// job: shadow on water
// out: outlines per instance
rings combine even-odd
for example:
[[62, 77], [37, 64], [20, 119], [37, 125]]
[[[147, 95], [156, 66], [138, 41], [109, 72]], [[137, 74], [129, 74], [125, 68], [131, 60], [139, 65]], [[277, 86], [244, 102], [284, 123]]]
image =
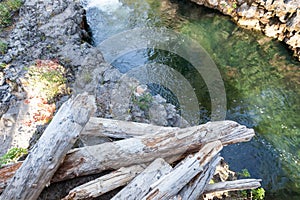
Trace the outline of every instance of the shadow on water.
[[[291, 54], [283, 44], [266, 37], [259, 33], [244, 30], [238, 27], [226, 17], [213, 10], [207, 9], [185, 1], [165, 0], [160, 1], [150, 0], [115, 0], [107, 1], [105, 5], [96, 5], [88, 7], [87, 14], [87, 19], [91, 28], [95, 45], [114, 34], [137, 27], [167, 27], [193, 38], [208, 52], [218, 67], [225, 83], [228, 107], [227, 119], [233, 120], [255, 129], [257, 135], [252, 141], [225, 147], [222, 153], [232, 170], [238, 171], [247, 168], [253, 177], [263, 179], [262, 183], [267, 193], [267, 199], [298, 199], [300, 195], [300, 90], [300, 77], [299, 62], [292, 59]], [[201, 76], [183, 59], [169, 52], [153, 49], [147, 49], [139, 51], [131, 52], [117, 59], [113, 64], [123, 73], [132, 68], [140, 66], [150, 62], [156, 62], [171, 66], [185, 77], [195, 89], [201, 107], [200, 111], [201, 123], [209, 120], [210, 106], [209, 94]], [[162, 91], [170, 97], [169, 101], [177, 103], [174, 95], [168, 89], [155, 85], [150, 85], [154, 92]]]

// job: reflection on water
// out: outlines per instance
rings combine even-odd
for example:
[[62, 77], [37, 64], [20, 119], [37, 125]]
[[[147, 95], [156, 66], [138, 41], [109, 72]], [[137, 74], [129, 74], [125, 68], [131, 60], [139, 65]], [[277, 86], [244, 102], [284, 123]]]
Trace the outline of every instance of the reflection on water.
[[[87, 15], [93, 33], [95, 45], [114, 34], [137, 27], [151, 26], [171, 28], [196, 40], [208, 51], [221, 72], [226, 88], [228, 107], [227, 118], [254, 128], [258, 134], [251, 142], [234, 145], [224, 148], [223, 155], [234, 170], [240, 170], [246, 167], [254, 177], [263, 179], [263, 185], [266, 189], [269, 199], [298, 199], [300, 195], [300, 87], [300, 79], [299, 62], [292, 60], [291, 56], [284, 45], [260, 34], [240, 29], [226, 17], [220, 15], [213, 11], [186, 2], [165, 0], [161, 1], [149, 0], [100, 1], [90, 0]], [[208, 121], [210, 113], [210, 101], [208, 91], [201, 77], [188, 64], [175, 56], [163, 51], [156, 51], [150, 55], [144, 52], [132, 52], [115, 61], [114, 65], [124, 72], [141, 63], [160, 59], [160, 63], [172, 66], [184, 76], [195, 90], [200, 106], [200, 114], [201, 122]]]

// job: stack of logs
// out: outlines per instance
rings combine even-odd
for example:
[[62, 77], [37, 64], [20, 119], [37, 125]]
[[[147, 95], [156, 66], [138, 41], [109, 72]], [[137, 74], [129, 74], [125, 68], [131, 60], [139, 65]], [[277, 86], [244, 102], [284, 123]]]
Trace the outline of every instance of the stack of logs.
[[[126, 186], [112, 198], [115, 199], [198, 199], [202, 194], [218, 191], [239, 190], [256, 188], [260, 186], [260, 180], [254, 179], [246, 179], [210, 184], [209, 183], [221, 158], [219, 153], [223, 146], [238, 142], [249, 141], [254, 135], [254, 131], [231, 121], [210, 122], [203, 125], [185, 128], [162, 127], [146, 124], [91, 117], [95, 109], [94, 97], [83, 93], [63, 104], [39, 140], [24, 161], [0, 169], [0, 191], [2, 191], [1, 200], [15, 199], [32, 200], [37, 199], [44, 188], [51, 183], [70, 179], [80, 176], [99, 173], [105, 170], [112, 170], [112, 172], [75, 188], [71, 190], [64, 200], [77, 199], [92, 199], [120, 187]], [[87, 141], [96, 137], [105, 139], [112, 137], [115, 141], [101, 143], [90, 146], [86, 146], [79, 148], [71, 149], [78, 138]]]

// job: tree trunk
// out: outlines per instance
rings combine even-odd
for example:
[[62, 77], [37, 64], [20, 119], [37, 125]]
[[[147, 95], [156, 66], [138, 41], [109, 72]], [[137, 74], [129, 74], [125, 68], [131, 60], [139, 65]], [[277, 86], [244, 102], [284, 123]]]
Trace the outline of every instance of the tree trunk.
[[[203, 144], [214, 141], [219, 140], [221, 141], [223, 145], [251, 140], [250, 139], [255, 135], [253, 129], [249, 129], [232, 121], [221, 121], [217, 122], [211, 122], [198, 126], [169, 131], [156, 135], [148, 135], [141, 137], [131, 138], [114, 142], [105, 143], [98, 145], [88, 146], [70, 151], [67, 155], [64, 162], [55, 175], [53, 181], [59, 181], [73, 178], [79, 176], [98, 173], [104, 170], [113, 169], [115, 170], [125, 166], [151, 162], [159, 157], [164, 158], [168, 158], [172, 157], [172, 161], [181, 159], [183, 155], [198, 151]], [[175, 155], [177, 158], [173, 159]]]
[[72, 147], [86, 123], [87, 123], [91, 115], [95, 109], [94, 97], [85, 94], [83, 95], [78, 95], [75, 99], [71, 99], [63, 104], [37, 143], [27, 157], [19, 169], [18, 169], [2, 194], [0, 198], [2, 200], [15, 199], [32, 200], [37, 199], [39, 195], [46, 185], [49, 184], [52, 177], [64, 159], [66, 154]]
[[213, 184], [208, 184], [205, 189], [204, 192], [204, 193], [221, 192], [231, 191], [240, 190], [253, 189], [257, 188], [261, 186], [260, 182], [263, 180], [259, 179], [239, 179], [241, 180], [229, 181], [221, 182]]
[[[114, 169], [115, 170], [122, 167], [145, 163], [149, 163], [159, 157], [174, 161], [179, 159], [186, 154], [198, 151], [203, 144], [213, 141], [220, 140], [223, 145], [251, 140], [250, 139], [254, 136], [254, 131], [238, 124], [238, 123], [231, 121], [220, 121], [218, 122], [211, 122], [198, 126], [181, 129], [171, 130], [155, 135], [146, 135], [142, 137], [138, 137], [112, 142], [105, 143], [98, 145], [85, 147], [72, 150], [68, 153], [64, 161], [61, 166], [55, 174], [52, 181], [60, 181], [73, 178], [79, 176], [98, 173], [104, 170]], [[0, 177], [0, 185], [6, 181], [8, 181]], [[2, 169], [0, 169], [0, 175], [1, 173]]]
[[180, 190], [187, 184], [198, 174], [204, 170], [204, 166], [210, 162], [213, 157], [215, 157], [222, 148], [222, 145], [220, 141], [215, 141], [204, 145], [197, 154], [191, 155], [187, 157], [180, 163], [176, 166], [172, 172], [163, 177], [151, 186], [152, 190], [142, 199], [148, 200], [163, 199], [169, 199], [177, 195]]
[[96, 179], [72, 189], [66, 197], [61, 200], [74, 200], [89, 199], [97, 197], [105, 193], [113, 190], [121, 186], [125, 185], [133, 179], [137, 174], [141, 173], [144, 169], [145, 168], [139, 165], [136, 165], [128, 167], [123, 167], [106, 175], [100, 177]]
[[138, 136], [151, 135], [155, 135], [163, 133], [167, 131], [176, 130], [180, 128], [176, 127], [168, 127], [158, 126], [150, 124], [133, 122], [117, 120], [101, 118], [91, 117], [89, 121], [86, 125], [84, 129], [81, 134], [81, 137], [97, 136], [102, 137], [109, 137], [119, 139], [123, 139], [130, 138]]
[[180, 129], [177, 127], [165, 127], [142, 123], [132, 122], [117, 120], [101, 118], [92, 117], [86, 125], [84, 129], [80, 135], [81, 142], [86, 146], [90, 146], [99, 144], [111, 141], [110, 137], [111, 138], [118, 139], [123, 139], [147, 135], [156, 135], [168, 131]]
[[201, 196], [204, 190], [213, 176], [215, 172], [215, 170], [217, 166], [220, 162], [222, 158], [219, 156], [215, 156], [211, 161], [211, 162], [206, 165], [203, 171], [199, 174], [190, 182], [180, 191], [180, 196], [183, 200], [196, 199], [200, 199]]
[[169, 173], [172, 169], [172, 168], [167, 162], [160, 158], [159, 158], [154, 161], [140, 174], [132, 181], [117, 194], [110, 200], [139, 200], [143, 197], [148, 193], [150, 189], [150, 185], [161, 178], [162, 177]]

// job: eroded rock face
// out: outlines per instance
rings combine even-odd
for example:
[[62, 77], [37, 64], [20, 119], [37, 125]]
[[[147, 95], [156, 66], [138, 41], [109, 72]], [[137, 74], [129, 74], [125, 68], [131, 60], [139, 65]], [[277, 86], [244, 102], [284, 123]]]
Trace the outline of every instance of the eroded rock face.
[[227, 15], [230, 15], [236, 23], [245, 28], [259, 30], [266, 34], [267, 36], [275, 38], [288, 44], [293, 51], [295, 56], [300, 60], [300, 0], [231, 0], [229, 1], [225, 0], [190, 0], [200, 5], [203, 5], [212, 8], [216, 9]]

